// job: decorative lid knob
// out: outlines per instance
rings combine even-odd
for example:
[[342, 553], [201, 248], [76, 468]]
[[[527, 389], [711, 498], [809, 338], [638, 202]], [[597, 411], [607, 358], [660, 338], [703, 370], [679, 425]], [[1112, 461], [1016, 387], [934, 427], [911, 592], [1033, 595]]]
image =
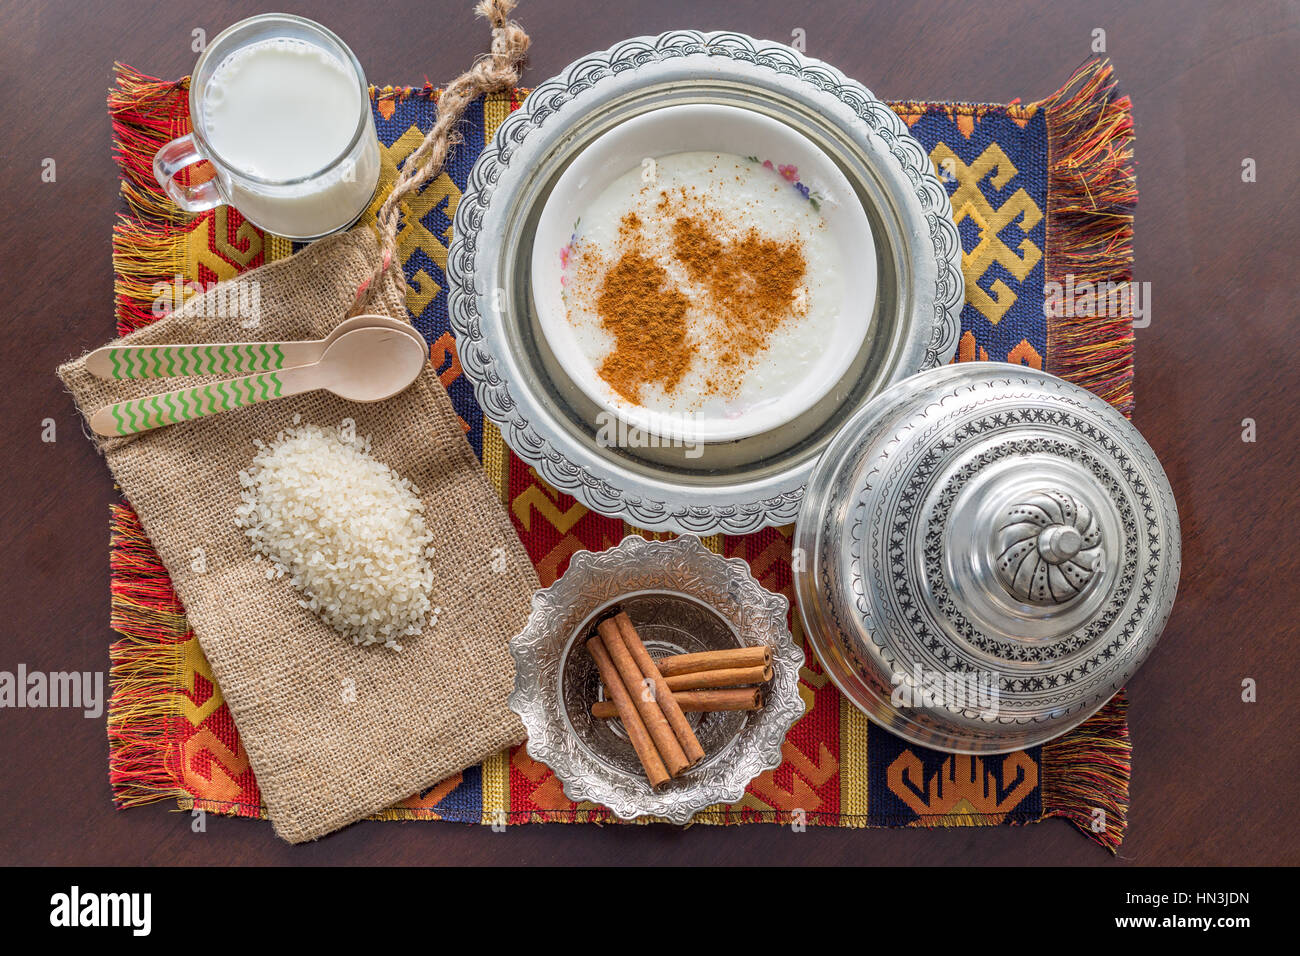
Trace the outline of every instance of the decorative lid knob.
[[1037, 606], [1065, 605], [1077, 599], [1103, 567], [1102, 536], [1100, 526], [1087, 506], [1059, 489], [1042, 489], [1022, 496], [1002, 512], [995, 538], [996, 553], [994, 564], [999, 581], [1008, 592], [1019, 601]]

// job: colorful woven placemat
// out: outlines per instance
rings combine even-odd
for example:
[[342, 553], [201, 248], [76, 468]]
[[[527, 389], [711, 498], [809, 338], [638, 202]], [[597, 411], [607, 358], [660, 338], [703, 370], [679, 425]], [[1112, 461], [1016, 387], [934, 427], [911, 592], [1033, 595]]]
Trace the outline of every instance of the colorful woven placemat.
[[[1045, 316], [1045, 284], [1073, 274], [1075, 281], [1128, 280], [1135, 192], [1130, 105], [1117, 91], [1107, 63], [1090, 62], [1048, 99], [1021, 106], [899, 102], [894, 108], [928, 150], [947, 184], [963, 242], [967, 293], [958, 358], [1005, 360], [1047, 369], [1094, 390], [1126, 413], [1131, 410], [1132, 344], [1130, 317]], [[1130, 752], [1122, 693], [1082, 727], [1045, 747], [994, 757], [951, 756], [914, 747], [882, 731], [846, 702], [811, 657], [800, 682], [808, 711], [787, 736], [782, 766], [755, 779], [740, 804], [711, 808], [694, 819], [713, 824], [764, 822], [843, 826], [971, 826], [1026, 823], [1064, 815], [1112, 850], [1123, 840]], [[110, 773], [116, 803], [125, 807], [173, 797], [181, 808], [252, 817], [264, 816], [257, 785], [236, 729], [163, 567], [126, 503], [112, 508], [112, 624], [122, 637], [113, 645], [109, 715]], [[167, 140], [188, 131], [187, 80], [165, 83], [121, 66], [109, 101], [127, 211], [114, 231], [118, 331], [148, 323], [201, 289], [294, 251], [289, 240], [264, 234], [227, 206], [188, 219], [158, 189], [151, 173], [152, 153]], [[544, 483], [506, 448], [493, 423], [486, 421], [460, 368], [448, 324], [445, 267], [454, 212], [477, 154], [525, 92], [490, 97], [470, 108], [449, 168], [404, 207], [398, 248], [408, 283], [407, 305], [476, 450], [502, 497], [545, 586], [563, 573], [573, 552], [608, 548], [636, 529], [590, 511]], [[604, 808], [571, 803], [551, 772], [518, 746], [404, 801], [379, 817], [507, 824], [610, 820]], [[372, 98], [387, 184], [436, 116], [436, 89], [374, 89]], [[790, 532], [789, 526], [738, 537], [716, 535], [705, 542], [718, 553], [746, 559], [765, 586], [790, 596]]]

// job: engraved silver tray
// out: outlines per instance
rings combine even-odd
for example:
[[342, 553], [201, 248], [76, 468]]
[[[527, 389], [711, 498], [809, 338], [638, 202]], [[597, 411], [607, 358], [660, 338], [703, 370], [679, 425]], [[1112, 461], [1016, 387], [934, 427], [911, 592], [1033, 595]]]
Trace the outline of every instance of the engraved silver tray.
[[[781, 747], [788, 730], [805, 712], [798, 685], [804, 656], [787, 627], [788, 601], [758, 585], [743, 559], [725, 559], [709, 551], [692, 535], [651, 542], [635, 535], [603, 553], [577, 552], [558, 582], [534, 593], [532, 613], [523, 631], [509, 642], [517, 673], [509, 704], [527, 727], [527, 753], [553, 770], [570, 800], [600, 803], [625, 820], [648, 815], [683, 824], [705, 806], [740, 801], [750, 780], [781, 763]], [[598, 619], [616, 605], [627, 611], [653, 657], [764, 644], [772, 648], [774, 675], [761, 711], [687, 714], [707, 756], [681, 777], [653, 791], [619, 722], [591, 717], [591, 704], [600, 699], [600, 678], [584, 645]]]
[[[448, 265], [450, 319], [462, 365], [487, 416], [498, 425], [507, 444], [546, 480], [592, 509], [644, 528], [679, 532], [740, 534], [795, 520], [809, 473], [841, 425], [881, 390], [917, 371], [946, 364], [956, 351], [964, 292], [960, 241], [947, 196], [924, 150], [893, 111], [855, 80], [784, 45], [736, 34], [678, 31], [630, 40], [576, 61], [563, 74], [543, 83], [505, 120], [473, 169], [456, 212]], [[786, 426], [746, 439], [697, 447], [641, 447], [599, 440], [599, 410], [561, 370], [541, 333], [531, 298], [529, 268], [534, 227], [550, 189], [568, 164], [595, 138], [619, 123], [652, 109], [686, 103], [717, 103], [759, 111], [794, 127], [821, 147], [844, 172], [866, 210], [875, 236], [879, 290], [870, 332], [846, 374], [822, 401]]]
[[795, 589], [807, 639], [832, 680], [869, 718], [915, 744], [960, 753], [996, 753], [1036, 746], [1070, 730], [1092, 715], [1134, 674], [1158, 641], [1173, 606], [1180, 570], [1180, 528], [1172, 490], [1155, 454], [1134, 427], [1100, 397], [1047, 373], [1004, 363], [961, 363], [919, 374], [881, 393], [835, 438], [811, 479], [795, 535]]

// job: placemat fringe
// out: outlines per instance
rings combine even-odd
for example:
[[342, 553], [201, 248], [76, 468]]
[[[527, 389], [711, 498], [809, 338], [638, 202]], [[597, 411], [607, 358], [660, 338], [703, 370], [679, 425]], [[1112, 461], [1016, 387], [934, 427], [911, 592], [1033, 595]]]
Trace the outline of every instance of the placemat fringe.
[[1085, 834], [1114, 853], [1122, 841], [1126, 826], [1127, 798], [1131, 772], [1131, 744], [1126, 718], [1128, 704], [1125, 692], [1121, 690], [1095, 715], [1080, 727], [1043, 747], [1042, 799], [1045, 817], [1059, 816], [1067, 818]]
[[[114, 803], [123, 808], [189, 796], [179, 784], [170, 747], [169, 722], [177, 718], [177, 681], [189, 628], [184, 612], [163, 566], [130, 506], [112, 505], [112, 604], [109, 622], [121, 637], [109, 650], [109, 682], [113, 689], [108, 705], [109, 777]], [[163, 82], [120, 63], [114, 65], [116, 84], [108, 91], [108, 110], [113, 123], [113, 155], [122, 171], [121, 188], [132, 214], [119, 216], [113, 231], [113, 264], [118, 333], [124, 334], [158, 319], [152, 312], [159, 282], [172, 282], [182, 271], [183, 233], [172, 228], [186, 220], [153, 179], [153, 152], [188, 128], [188, 78]]]
[[170, 140], [188, 132], [188, 77], [173, 81], [166, 81], [144, 74], [125, 64], [119, 62], [114, 65], [115, 85], [108, 93], [108, 106], [113, 128], [113, 154], [123, 172], [122, 193], [137, 213], [175, 222], [186, 222], [189, 216], [171, 202], [154, 177], [152, 164], [155, 153]]
[[[1046, 280], [1074, 289], [1082, 283], [1126, 283], [1132, 278], [1133, 226], [1137, 189], [1133, 155], [1132, 100], [1119, 92], [1110, 61], [1096, 58], [1083, 65], [1059, 91], [1041, 102], [1046, 111], [1049, 153], [1049, 209]], [[1103, 319], [1068, 308], [1065, 314], [1047, 315], [1048, 353], [1051, 357], [1051, 371], [1096, 393], [1129, 417], [1133, 411], [1133, 336], [1131, 299], [1124, 298], [1121, 314]]]
[[157, 183], [152, 170], [153, 157], [159, 148], [188, 130], [188, 78], [167, 82], [147, 75], [119, 62], [115, 64], [115, 85], [107, 95], [113, 130], [113, 154], [122, 172], [121, 191], [132, 213], [120, 216], [114, 229], [113, 248], [117, 325], [121, 335], [157, 320], [153, 308], [158, 283], [172, 283], [182, 272], [185, 232], [177, 228], [189, 222], [189, 217], [175, 206]]
[[116, 504], [112, 508], [111, 557], [111, 625], [122, 637], [110, 647], [110, 683], [113, 690], [108, 703], [107, 725], [110, 751], [110, 781], [116, 805], [126, 807], [189, 796], [179, 785], [168, 746], [168, 723], [176, 714], [177, 677], [183, 665], [183, 644], [190, 635], [184, 612], [167, 575], [133, 510]]
[[185, 233], [173, 231], [166, 223], [154, 223], [121, 215], [112, 234], [113, 263], [116, 276], [114, 286], [118, 333], [123, 335], [156, 321], [160, 315], [153, 310], [161, 288], [166, 287], [169, 305], [177, 297], [173, 287], [183, 272]]

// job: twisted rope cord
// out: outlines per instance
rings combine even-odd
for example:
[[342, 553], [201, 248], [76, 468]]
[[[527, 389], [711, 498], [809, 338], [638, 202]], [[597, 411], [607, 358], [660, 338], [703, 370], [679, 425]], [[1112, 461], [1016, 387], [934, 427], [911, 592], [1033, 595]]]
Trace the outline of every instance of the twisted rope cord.
[[471, 68], [447, 85], [439, 97], [437, 120], [416, 150], [405, 160], [400, 174], [377, 214], [380, 259], [370, 276], [360, 285], [349, 316], [364, 314], [384, 273], [393, 268], [401, 215], [400, 204], [442, 171], [449, 149], [462, 140], [455, 128], [468, 106], [481, 95], [513, 87], [517, 82], [530, 42], [529, 37], [517, 23], [508, 18], [517, 0], [480, 0], [475, 11], [492, 25], [491, 53], [480, 56]]

